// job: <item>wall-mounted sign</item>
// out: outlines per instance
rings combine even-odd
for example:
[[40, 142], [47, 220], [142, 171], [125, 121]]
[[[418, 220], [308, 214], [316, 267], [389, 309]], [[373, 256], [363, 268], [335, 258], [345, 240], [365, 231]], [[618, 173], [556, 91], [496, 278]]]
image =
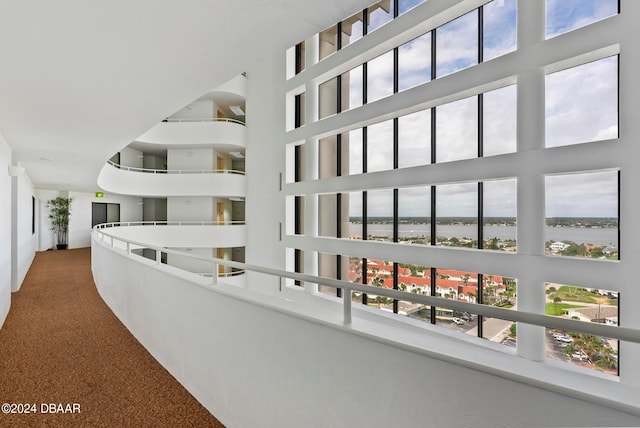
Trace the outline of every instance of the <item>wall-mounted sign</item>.
[[98, 198], [102, 198], [104, 197], [104, 193], [102, 192], [95, 192], [95, 197]]

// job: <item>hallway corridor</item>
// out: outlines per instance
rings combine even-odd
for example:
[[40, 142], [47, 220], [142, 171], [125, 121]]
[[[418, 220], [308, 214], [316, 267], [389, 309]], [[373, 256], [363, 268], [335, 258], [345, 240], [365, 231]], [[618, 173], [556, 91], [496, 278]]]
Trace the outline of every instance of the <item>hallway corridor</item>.
[[[41, 252], [37, 254], [20, 291], [12, 294], [11, 308], [5, 323], [0, 330], [0, 403], [28, 404], [32, 414], [12, 414], [0, 413], [0, 427], [33, 426], [83, 426], [110, 427], [139, 426], [170, 427], [219, 427], [223, 426], [184, 389], [140, 344], [119, 321], [102, 300], [96, 290], [91, 273], [91, 249]], [[79, 413], [50, 413], [54, 409], [60, 409], [59, 404], [66, 410], [80, 409]]]

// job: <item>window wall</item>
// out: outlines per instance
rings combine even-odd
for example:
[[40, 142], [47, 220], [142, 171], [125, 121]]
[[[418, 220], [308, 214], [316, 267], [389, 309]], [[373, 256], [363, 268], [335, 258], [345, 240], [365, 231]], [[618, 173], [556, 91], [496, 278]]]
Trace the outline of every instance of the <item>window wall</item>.
[[[336, 46], [328, 55], [344, 50], [347, 62], [306, 81], [307, 94], [317, 89], [318, 118], [306, 120], [311, 127], [304, 146], [317, 147], [317, 156], [297, 157], [299, 167], [310, 159], [317, 160], [318, 180], [309, 176], [286, 194], [307, 197], [300, 204], [318, 200], [317, 211], [306, 209], [300, 216], [311, 215], [319, 233], [297, 239], [303, 251], [313, 251], [315, 239], [322, 239], [323, 248], [331, 247], [336, 253], [318, 256], [330, 277], [406, 293], [394, 299], [360, 291], [352, 293], [353, 300], [407, 322], [421, 321], [452, 335], [464, 334], [512, 348], [521, 356], [536, 361], [541, 357], [585, 363], [586, 354], [595, 368], [616, 375], [619, 343], [608, 339], [577, 336], [529, 326], [480, 314], [484, 306], [574, 318], [571, 298], [590, 292], [595, 299], [586, 306], [617, 308], [625, 288], [619, 272], [621, 233], [625, 171], [619, 152], [621, 96], [621, 57], [617, 44], [569, 53], [555, 48], [552, 38], [575, 30], [587, 33], [619, 13], [617, 2], [583, 2], [546, 0], [546, 14], [524, 17], [515, 0], [494, 0], [469, 9], [464, 1], [439, 16], [428, 16], [429, 2], [397, 0], [378, 3], [322, 32], [324, 39], [334, 41]], [[403, 13], [423, 14], [426, 23], [419, 30], [400, 27], [391, 43], [381, 39], [366, 52], [355, 45], [362, 38], [374, 38], [379, 27], [401, 25], [393, 19]], [[566, 334], [575, 341], [570, 354], [550, 352], [560, 346], [555, 335]], [[414, 295], [441, 297], [441, 306], [411, 302]], [[446, 300], [471, 304], [466, 311], [449, 308]], [[538, 37], [530, 31], [519, 32], [518, 25], [536, 26]], [[537, 49], [556, 49], [553, 55], [539, 55]], [[592, 353], [596, 339], [605, 344]], [[522, 58], [534, 58], [531, 66], [523, 63]]]

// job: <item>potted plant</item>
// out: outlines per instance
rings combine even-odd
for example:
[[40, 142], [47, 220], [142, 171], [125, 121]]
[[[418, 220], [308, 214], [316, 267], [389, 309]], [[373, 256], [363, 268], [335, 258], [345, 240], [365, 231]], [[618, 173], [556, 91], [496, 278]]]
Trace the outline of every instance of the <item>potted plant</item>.
[[51, 221], [51, 229], [57, 236], [57, 249], [66, 249], [68, 245], [68, 229], [71, 204], [73, 200], [72, 198], [62, 197], [58, 197], [48, 201], [46, 206], [50, 209], [49, 213], [49, 217]]

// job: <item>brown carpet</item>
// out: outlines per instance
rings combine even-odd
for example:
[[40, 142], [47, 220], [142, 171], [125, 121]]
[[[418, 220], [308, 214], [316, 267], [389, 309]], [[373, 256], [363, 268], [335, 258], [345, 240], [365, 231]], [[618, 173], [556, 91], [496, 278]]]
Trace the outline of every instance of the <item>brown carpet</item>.
[[[36, 414], [0, 414], [0, 427], [35, 426], [60, 427], [75, 426], [121, 427], [224, 427], [181, 386], [137, 341], [112, 313], [97, 293], [90, 269], [90, 249], [38, 252], [19, 293], [12, 294], [11, 308], [5, 324], [0, 330], [0, 403], [36, 404]], [[48, 403], [67, 405], [72, 409], [75, 402], [80, 407], [80, 413], [71, 414], [42, 412], [49, 409]]]

